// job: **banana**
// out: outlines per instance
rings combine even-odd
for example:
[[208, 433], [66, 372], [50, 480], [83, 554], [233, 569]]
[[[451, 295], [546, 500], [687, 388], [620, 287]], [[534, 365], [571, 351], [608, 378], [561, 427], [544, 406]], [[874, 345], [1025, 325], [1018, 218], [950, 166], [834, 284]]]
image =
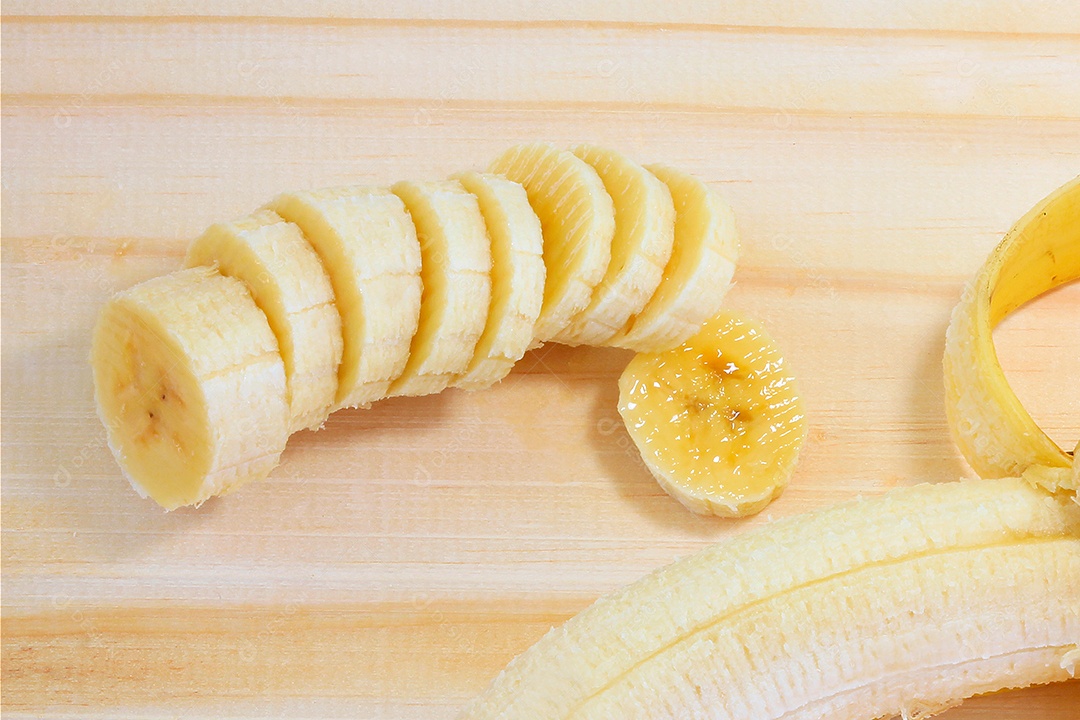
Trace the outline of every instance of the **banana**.
[[109, 446], [134, 489], [143, 497], [149, 496], [167, 509], [204, 502], [207, 498], [233, 490], [247, 481], [264, 478], [277, 464], [288, 437], [290, 419], [284, 366], [273, 331], [243, 283], [209, 268], [191, 268], [147, 281], [116, 295], [104, 308], [94, 330], [91, 353], [97, 411], [107, 431]]
[[691, 175], [663, 166], [651, 165], [646, 168], [667, 186], [673, 199], [676, 213], [673, 249], [659, 285], [641, 312], [637, 314], [613, 337], [603, 344], [643, 352], [659, 352], [676, 347], [698, 332], [704, 322], [718, 313], [731, 282], [739, 247], [734, 215], [730, 207], [719, 194]]
[[1048, 495], [1015, 478], [920, 485], [782, 520], [706, 548], [602, 599], [544, 637], [514, 661], [459, 716], [461, 720], [630, 718], [829, 718], [858, 720], [941, 709], [973, 694], [1064, 679], [1072, 674], [1080, 635], [1080, 506]]
[[681, 347], [661, 353], [635, 355], [620, 377], [619, 411], [646, 464], [664, 489], [693, 512], [729, 517], [750, 515], [760, 511], [786, 488], [808, 428], [795, 384], [774, 341], [759, 323], [722, 311]]
[[529, 204], [527, 195], [520, 185], [497, 175], [468, 172], [453, 177], [476, 197], [488, 234], [492, 259], [491, 286], [491, 301], [486, 324], [467, 368], [452, 380], [452, 386], [473, 390], [489, 387], [506, 376], [532, 343], [535, 324], [543, 301], [545, 274], [542, 231], [539, 220]]
[[598, 174], [590, 165], [571, 153], [545, 144], [530, 144], [512, 147], [492, 162], [490, 170], [522, 185], [543, 228], [543, 255], [546, 271], [543, 305], [535, 329], [536, 339], [543, 342], [556, 338], [568, 325], [574, 317], [589, 305], [594, 288], [603, 280], [611, 258], [611, 244], [615, 229], [614, 204]]
[[289, 222], [296, 224], [318, 254], [330, 279], [342, 327], [343, 349], [334, 408], [365, 406], [386, 396], [390, 383], [403, 373], [410, 351], [410, 344], [417, 329], [421, 302], [421, 256], [415, 228], [400, 198], [384, 188], [342, 187], [309, 192], [286, 193], [273, 200], [268, 207]]
[[407, 363], [401, 375], [392, 382], [387, 391], [388, 396], [433, 394], [445, 389], [454, 378], [467, 370], [487, 320], [491, 294], [492, 255], [486, 229], [477, 199], [458, 182], [450, 181], [422, 183], [399, 182], [391, 190], [402, 200], [414, 222], [421, 247], [423, 292], [417, 331], [412, 340]]
[[569, 325], [552, 339], [570, 345], [601, 345], [612, 338], [635, 314], [640, 312], [657, 289], [672, 251], [674, 236], [675, 212], [671, 194], [666, 185], [644, 168], [620, 153], [595, 146], [580, 145], [572, 152], [595, 169], [613, 201], [615, 210], [615, 232], [611, 245], [611, 257], [605, 276], [593, 291], [589, 305], [571, 320]]
[[[1018, 476], [1030, 467], [1071, 468], [1074, 457], [1060, 448], [1040, 429], [1010, 389], [994, 350], [992, 330], [1004, 317], [1028, 301], [1064, 283], [1080, 277], [1080, 176], [1042, 200], [1013, 226], [968, 285], [953, 312], [947, 334], [943, 364], [946, 392], [946, 408], [954, 439], [972, 468], [982, 477]], [[1072, 490], [1080, 489], [1080, 484], [1072, 482]]]
[[342, 354], [341, 321], [335, 305], [331, 283], [319, 259], [296, 225], [287, 222], [271, 211], [263, 210], [236, 221], [213, 225], [189, 247], [186, 263], [188, 267], [212, 265], [222, 274], [244, 281], [258, 306], [265, 314], [276, 337], [285, 369], [291, 419], [290, 431], [319, 428], [325, 421], [336, 398], [338, 369]]

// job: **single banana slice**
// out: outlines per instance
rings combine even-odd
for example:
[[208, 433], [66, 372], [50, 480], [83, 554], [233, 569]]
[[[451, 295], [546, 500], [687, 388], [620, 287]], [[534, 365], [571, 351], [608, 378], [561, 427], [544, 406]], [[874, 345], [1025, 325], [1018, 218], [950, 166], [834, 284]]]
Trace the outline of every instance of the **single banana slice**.
[[213, 225], [189, 247], [186, 266], [214, 265], [221, 274], [239, 279], [245, 283], [259, 308], [264, 312], [276, 337], [285, 369], [291, 418], [291, 431], [320, 428], [336, 400], [338, 367], [342, 356], [341, 324], [329, 278], [318, 257], [297, 226], [267, 209], [235, 221]]
[[248, 481], [264, 478], [277, 464], [290, 430], [284, 366], [274, 334], [244, 284], [208, 268], [192, 268], [150, 280], [116, 295], [103, 309], [94, 331], [91, 354], [98, 414], [107, 430], [109, 446], [129, 481], [142, 497], [149, 496], [167, 509], [202, 503], [206, 498], [233, 490]]
[[972, 694], [1069, 678], [1068, 659], [1080, 636], [1080, 507], [1030, 487], [1018, 478], [919, 485], [778, 521], [708, 547], [598, 601], [517, 657], [461, 715], [461, 719], [709, 718], [713, 720], [797, 718], [869, 719], [949, 706]]
[[588, 306], [594, 289], [603, 279], [611, 259], [611, 244], [615, 229], [614, 204], [597, 173], [590, 165], [571, 153], [545, 144], [529, 144], [512, 147], [493, 162], [490, 170], [522, 185], [543, 228], [543, 255], [546, 271], [543, 306], [535, 328], [536, 339], [542, 342], [554, 339], [566, 328], [572, 318]]
[[422, 276], [423, 289], [418, 328], [413, 338], [407, 363], [402, 373], [389, 387], [388, 396], [433, 394], [445, 389], [454, 377], [467, 370], [487, 320], [491, 297], [491, 246], [477, 199], [458, 182], [450, 181], [425, 183], [399, 182], [391, 190], [403, 201], [415, 224], [422, 254]]
[[330, 279], [342, 325], [343, 344], [335, 408], [365, 406], [386, 396], [390, 383], [402, 374], [409, 356], [410, 345], [418, 325], [422, 289], [420, 247], [412, 221], [400, 199], [384, 188], [345, 187], [283, 194], [270, 203], [270, 209], [300, 228], [319, 256]]
[[795, 384], [776, 345], [759, 323], [722, 311], [681, 347], [658, 354], [639, 354], [632, 359], [620, 378], [619, 411], [647, 466], [665, 490], [694, 512], [728, 517], [749, 515], [760, 511], [786, 488], [808, 428]]
[[590, 303], [554, 340], [569, 345], [602, 345], [623, 328], [632, 316], [640, 312], [658, 287], [671, 254], [674, 236], [675, 212], [671, 194], [666, 185], [647, 170], [620, 153], [595, 146], [581, 145], [572, 151], [596, 170], [613, 201], [615, 210], [615, 232], [611, 246], [611, 257], [605, 276], [593, 291]]
[[944, 367], [947, 414], [954, 438], [972, 468], [982, 477], [1017, 476], [1035, 464], [1053, 468], [1070, 468], [1074, 459], [1048, 437], [1025, 410], [1009, 386], [994, 349], [992, 330], [1003, 318], [1028, 301], [1060, 285], [1080, 277], [1080, 176], [1042, 200], [1012, 227], [964, 291], [961, 301], [954, 310], [946, 336]]
[[659, 286], [642, 311], [633, 317], [623, 329], [604, 344], [643, 352], [660, 352], [679, 345], [698, 332], [704, 322], [719, 312], [733, 275], [739, 247], [734, 215], [730, 207], [719, 194], [691, 175], [663, 166], [652, 165], [647, 168], [668, 187], [674, 202], [676, 214], [673, 249]]
[[453, 386], [473, 390], [489, 387], [504, 378], [532, 343], [535, 325], [543, 300], [545, 269], [542, 256], [543, 240], [541, 224], [529, 204], [527, 195], [521, 185], [497, 175], [468, 172], [454, 177], [477, 199], [490, 241], [492, 258], [491, 289], [492, 298], [485, 328], [476, 345], [472, 359], [464, 372], [452, 381]]

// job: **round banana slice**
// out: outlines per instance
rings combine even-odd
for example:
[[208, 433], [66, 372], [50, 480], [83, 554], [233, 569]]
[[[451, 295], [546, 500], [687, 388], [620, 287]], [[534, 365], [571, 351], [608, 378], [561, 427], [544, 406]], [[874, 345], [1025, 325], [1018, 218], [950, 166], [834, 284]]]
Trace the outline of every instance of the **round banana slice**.
[[1018, 476], [1033, 466], [1069, 469], [1073, 464], [1073, 456], [1059, 447], [1039, 428], [1011, 390], [995, 353], [992, 329], [1013, 310], [1053, 288], [1080, 277], [1080, 176], [1042, 200], [1012, 227], [965, 290], [952, 315], [946, 338], [944, 369], [947, 414], [954, 439], [972, 468], [982, 477]]
[[537, 143], [517, 146], [506, 151], [492, 163], [490, 170], [522, 185], [543, 228], [543, 255], [546, 271], [543, 306], [535, 328], [536, 339], [542, 342], [554, 339], [564, 330], [574, 317], [589, 305], [594, 289], [604, 279], [611, 257], [611, 245], [615, 230], [614, 204], [598, 174], [590, 165], [571, 153], [549, 145]]
[[335, 305], [332, 286], [319, 258], [296, 225], [285, 221], [272, 211], [262, 210], [232, 222], [213, 225], [189, 247], [187, 266], [213, 265], [224, 275], [243, 280], [259, 308], [264, 312], [277, 339], [285, 369], [292, 421], [290, 430], [317, 429], [324, 423], [336, 399], [338, 369], [342, 354], [341, 320]]
[[477, 198], [491, 244], [492, 267], [491, 278], [491, 301], [486, 325], [466, 370], [452, 381], [453, 386], [473, 390], [489, 387], [506, 376], [532, 343], [535, 324], [542, 306], [545, 277], [542, 230], [539, 220], [529, 204], [527, 195], [522, 186], [501, 176], [468, 171], [453, 178]]
[[703, 323], [719, 311], [732, 279], [739, 249], [734, 213], [724, 199], [707, 185], [689, 174], [668, 167], [652, 165], [647, 168], [667, 186], [674, 202], [676, 215], [673, 250], [663, 273], [663, 279], [641, 312], [632, 317], [622, 330], [603, 344], [644, 352], [659, 352], [678, 346], [699, 331]]
[[272, 330], [243, 283], [201, 266], [149, 280], [115, 296], [103, 309], [94, 331], [91, 354], [98, 414], [106, 428], [109, 446], [129, 481], [142, 497], [149, 496], [167, 509], [199, 504], [210, 497], [230, 491], [248, 481], [264, 478], [277, 465], [290, 430], [284, 365]]
[[343, 344], [335, 408], [366, 406], [386, 396], [390, 383], [403, 372], [418, 323], [421, 299], [421, 255], [415, 229], [401, 200], [386, 188], [344, 187], [283, 194], [270, 203], [269, 209], [298, 226], [319, 256], [331, 282], [342, 326]]
[[639, 354], [632, 359], [620, 378], [619, 412], [644, 461], [664, 489], [693, 512], [727, 517], [751, 515], [761, 510], [784, 490], [793, 472], [807, 429], [801, 400], [778, 348], [760, 324], [725, 311], [704, 325], [699, 333], [678, 348], [657, 354]]
[[656, 176], [621, 153], [594, 146], [582, 145], [573, 149], [574, 153], [596, 170], [613, 201], [615, 210], [615, 233], [611, 246], [611, 259], [604, 277], [594, 290], [589, 305], [553, 340], [570, 345], [601, 345], [619, 332], [633, 315], [641, 311], [660, 283], [664, 269], [671, 255], [674, 236], [675, 211], [670, 191]]
[[446, 388], [454, 378], [467, 370], [488, 317], [491, 294], [491, 248], [477, 199], [458, 182], [452, 180], [440, 182], [399, 182], [391, 189], [403, 202], [414, 222], [422, 253], [422, 279], [423, 291], [417, 331], [412, 340], [408, 360], [401, 375], [392, 382], [387, 392], [388, 396], [436, 394]]

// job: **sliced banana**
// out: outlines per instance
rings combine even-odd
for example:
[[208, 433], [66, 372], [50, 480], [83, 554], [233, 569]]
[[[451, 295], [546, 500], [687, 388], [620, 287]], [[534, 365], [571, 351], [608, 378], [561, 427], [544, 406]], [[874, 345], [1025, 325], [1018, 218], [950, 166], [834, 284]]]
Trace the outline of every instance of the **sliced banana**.
[[150, 280], [114, 296], [102, 311], [94, 331], [91, 354], [98, 413], [107, 431], [109, 446], [135, 490], [169, 509], [200, 503], [214, 495], [226, 493], [251, 480], [262, 479], [277, 465], [288, 436], [290, 419], [284, 367], [273, 332], [243, 283], [209, 268], [192, 268]]
[[620, 378], [619, 411], [644, 461], [664, 489], [694, 512], [728, 517], [749, 515], [760, 511], [785, 488], [794, 469], [807, 429], [801, 401], [778, 347], [759, 323], [723, 311], [684, 345], [659, 354], [639, 354], [632, 359]]
[[590, 302], [554, 340], [569, 345], [602, 345], [623, 328], [632, 316], [640, 312], [657, 289], [672, 251], [674, 235], [675, 212], [671, 194], [666, 185], [647, 170], [620, 153], [596, 146], [582, 145], [573, 149], [574, 153], [596, 170], [613, 201], [615, 212], [615, 232], [611, 246], [611, 257], [605, 276], [593, 291]]
[[965, 290], [951, 317], [943, 362], [946, 393], [946, 410], [954, 439], [972, 468], [982, 477], [1017, 476], [1033, 466], [1069, 469], [1075, 460], [1041, 430], [1010, 389], [993, 346], [992, 329], [1013, 310], [1053, 288], [1080, 277], [1080, 176], [1042, 200], [1012, 227]]
[[336, 400], [338, 367], [342, 356], [341, 320], [335, 305], [332, 286], [319, 258], [296, 225], [285, 221], [273, 211], [262, 210], [235, 221], [213, 225], [189, 247], [186, 266], [215, 266], [221, 274], [239, 279], [245, 283], [259, 308], [264, 312], [276, 337], [285, 368], [291, 418], [291, 431], [321, 427]]
[[522, 185], [543, 229], [543, 254], [546, 271], [543, 306], [535, 328], [536, 339], [542, 342], [552, 340], [562, 332], [574, 317], [589, 305], [594, 288], [603, 280], [611, 258], [611, 243], [615, 230], [614, 206], [596, 170], [572, 153], [539, 143], [512, 147], [492, 163], [490, 170]]
[[403, 372], [391, 384], [387, 392], [388, 396], [433, 394], [445, 389], [455, 377], [467, 371], [478, 341], [486, 325], [491, 296], [491, 246], [476, 197], [455, 180], [439, 182], [399, 182], [391, 190], [402, 200], [413, 220], [421, 247], [423, 292], [418, 325]]
[[668, 187], [675, 205], [676, 219], [673, 250], [658, 287], [641, 312], [631, 318], [623, 329], [604, 344], [645, 352], [657, 352], [676, 347], [699, 331], [703, 323], [718, 312], [731, 282], [739, 247], [734, 215], [730, 207], [719, 194], [691, 175], [668, 167], [653, 165], [647, 168]]
[[476, 345], [472, 359], [464, 372], [453, 379], [453, 386], [471, 390], [486, 388], [502, 379], [530, 346], [543, 300], [545, 276], [542, 229], [539, 220], [529, 204], [527, 195], [521, 185], [497, 175], [469, 172], [454, 176], [477, 199], [491, 245], [492, 266], [491, 279], [491, 301], [485, 328]]
[[285, 193], [272, 201], [269, 207], [286, 220], [297, 225], [317, 252], [331, 281], [342, 326], [343, 350], [338, 376], [336, 407], [366, 406], [386, 396], [390, 383], [402, 374], [409, 356], [410, 346], [418, 325], [422, 289], [420, 248], [414, 226], [401, 200], [386, 188], [344, 187], [308, 192]]

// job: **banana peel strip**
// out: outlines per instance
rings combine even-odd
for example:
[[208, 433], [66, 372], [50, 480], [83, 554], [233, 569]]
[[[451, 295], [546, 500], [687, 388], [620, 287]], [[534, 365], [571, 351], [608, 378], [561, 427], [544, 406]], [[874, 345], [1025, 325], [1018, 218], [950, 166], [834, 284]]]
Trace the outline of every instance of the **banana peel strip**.
[[1008, 315], [1031, 300], [1080, 276], [1080, 175], [1042, 200], [1011, 228], [964, 291], [947, 331], [944, 370], [947, 416], [955, 441], [972, 468], [984, 478], [1019, 476], [1032, 469], [1031, 481], [1051, 489], [1076, 492], [1080, 479], [1072, 470], [1074, 453], [1064, 451], [1036, 424], [1009, 386], [993, 345], [992, 329]]

